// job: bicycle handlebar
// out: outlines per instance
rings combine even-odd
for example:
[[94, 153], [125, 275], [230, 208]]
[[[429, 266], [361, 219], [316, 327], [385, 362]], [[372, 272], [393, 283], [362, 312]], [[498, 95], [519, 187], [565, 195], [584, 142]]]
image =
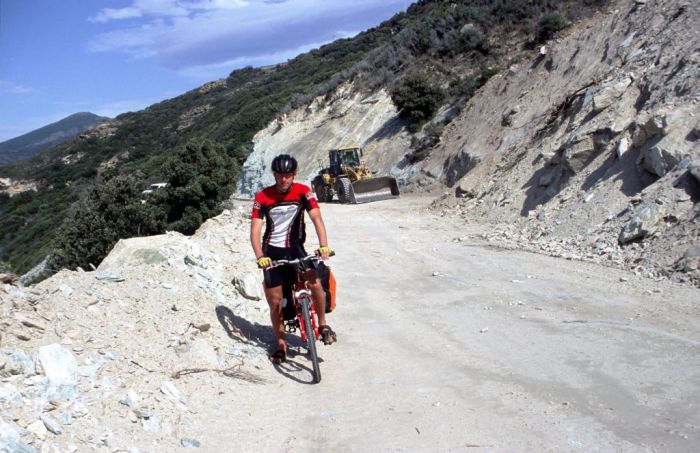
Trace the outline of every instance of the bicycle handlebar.
[[[321, 260], [321, 256], [314, 254], [310, 254], [305, 257], [291, 260], [278, 260], [272, 261], [272, 265], [267, 268], [269, 269], [285, 265], [291, 265], [300, 264], [301, 262], [312, 261], [317, 261]], [[328, 256], [334, 256], [336, 252], [332, 251]]]

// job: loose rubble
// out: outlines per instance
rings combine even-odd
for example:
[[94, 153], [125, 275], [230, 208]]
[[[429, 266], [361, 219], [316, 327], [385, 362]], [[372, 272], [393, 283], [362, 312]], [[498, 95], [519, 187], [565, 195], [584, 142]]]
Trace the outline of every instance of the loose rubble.
[[[201, 385], [229, 385], [233, 379], [256, 383], [258, 367], [267, 362], [268, 315], [261, 302], [248, 299], [259, 280], [259, 271], [249, 256], [247, 205], [208, 220], [195, 235], [188, 237], [175, 233], [120, 241], [95, 272], [63, 271], [29, 289], [2, 283], [0, 292], [0, 451], [25, 452], [43, 451], [68, 452], [105, 448], [109, 451], [148, 451], [157, 441], [159, 451], [205, 447], [196, 439], [187, 437], [187, 428], [197, 421]], [[259, 330], [259, 338], [251, 341], [238, 331], [237, 323]], [[233, 287], [233, 277], [248, 282], [245, 296]], [[204, 383], [201, 378], [209, 370], [211, 377]], [[195, 371], [200, 380], [187, 376]]]

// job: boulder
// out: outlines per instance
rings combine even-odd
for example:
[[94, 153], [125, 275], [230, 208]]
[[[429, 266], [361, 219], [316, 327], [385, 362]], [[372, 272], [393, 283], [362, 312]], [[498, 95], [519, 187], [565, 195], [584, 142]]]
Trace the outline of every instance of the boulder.
[[569, 144], [564, 150], [562, 154], [562, 159], [563, 165], [574, 173], [578, 173], [590, 163], [597, 156], [597, 151], [595, 143], [592, 136], [585, 136]]
[[634, 211], [631, 218], [624, 226], [619, 236], [619, 243], [624, 244], [647, 237], [656, 232], [659, 224], [666, 214], [666, 210], [661, 205], [651, 202], [647, 202], [637, 207]]
[[675, 268], [683, 272], [692, 272], [697, 271], [700, 267], [700, 244], [696, 244], [691, 246], [685, 251], [683, 255], [678, 261], [675, 266]]
[[631, 78], [626, 78], [609, 85], [604, 86], [592, 96], [592, 111], [597, 114], [607, 108], [619, 99], [624, 93], [627, 88], [632, 82]]
[[37, 355], [37, 359], [43, 368], [43, 372], [48, 379], [50, 386], [62, 393], [62, 390], [69, 390], [73, 388], [77, 385], [77, 361], [71, 352], [58, 344], [51, 344], [40, 348]]
[[234, 286], [243, 297], [252, 300], [262, 300], [262, 288], [260, 278], [251, 274], [245, 273], [238, 273], [234, 278]]
[[678, 151], [670, 144], [663, 140], [651, 147], [642, 150], [636, 162], [640, 166], [645, 170], [660, 177], [664, 176], [669, 172], [680, 162], [682, 157]]

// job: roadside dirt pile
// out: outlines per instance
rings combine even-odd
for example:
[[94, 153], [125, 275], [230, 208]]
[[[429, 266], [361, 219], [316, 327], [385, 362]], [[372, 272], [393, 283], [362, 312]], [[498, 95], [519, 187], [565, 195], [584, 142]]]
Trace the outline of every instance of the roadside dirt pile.
[[453, 190], [435, 203], [435, 208], [448, 215], [490, 225], [485, 237], [498, 246], [523, 248], [573, 259], [589, 260], [629, 269], [646, 276], [700, 284], [700, 122], [700, 55], [697, 45], [700, 4], [678, 0], [641, 1], [623, 1], [566, 31], [566, 35], [543, 46], [532, 60], [513, 64], [506, 72], [492, 78], [445, 131], [441, 144], [421, 166], [412, 186], [417, 190], [445, 185]]
[[229, 386], [234, 379], [258, 382], [257, 367], [268, 363], [265, 339], [257, 338], [255, 323], [270, 324], [265, 303], [260, 300], [259, 275], [249, 255], [247, 205], [207, 221], [194, 236], [188, 237], [175, 233], [120, 241], [95, 272], [62, 272], [30, 288], [20, 288], [7, 284], [0, 285], [0, 451], [74, 452], [106, 447], [111, 451], [172, 451], [179, 447], [197, 447], [200, 441], [187, 435], [199, 424], [198, 408], [215, 400], [218, 391]]

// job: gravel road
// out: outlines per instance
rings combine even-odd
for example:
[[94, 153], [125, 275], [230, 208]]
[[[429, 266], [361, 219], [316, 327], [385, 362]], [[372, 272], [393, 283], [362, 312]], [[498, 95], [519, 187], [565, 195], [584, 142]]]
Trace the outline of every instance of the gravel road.
[[319, 345], [323, 382], [312, 385], [310, 365], [299, 342], [291, 339], [291, 360], [280, 366], [259, 369], [264, 385], [236, 381], [203, 413], [212, 423], [193, 434], [215, 450], [308, 451], [492, 451], [696, 451], [700, 442], [700, 353], [699, 290], [591, 264], [496, 248], [479, 240], [480, 229], [427, 211], [429, 198], [410, 197], [355, 206], [324, 204], [322, 209], [336, 256], [331, 262], [339, 284], [338, 308], [329, 318], [340, 340], [332, 346]]

